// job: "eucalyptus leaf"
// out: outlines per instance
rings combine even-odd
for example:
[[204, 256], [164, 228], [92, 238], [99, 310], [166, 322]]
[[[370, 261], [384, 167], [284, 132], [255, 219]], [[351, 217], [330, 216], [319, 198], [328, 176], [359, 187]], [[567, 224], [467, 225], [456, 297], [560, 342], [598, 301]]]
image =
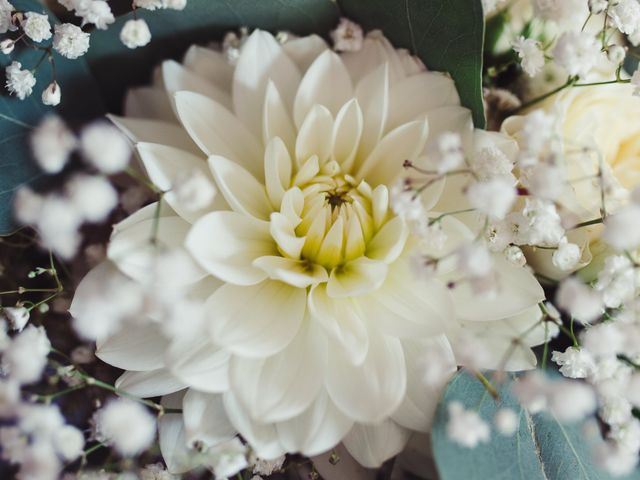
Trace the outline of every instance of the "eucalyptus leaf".
[[[32, 130], [47, 113], [55, 113], [72, 122], [81, 122], [105, 113], [96, 85], [85, 61], [81, 59], [70, 60], [54, 53], [56, 75], [56, 79], [61, 89], [63, 101], [58, 108], [43, 106], [41, 99], [42, 91], [52, 82], [52, 70], [47, 54], [18, 42], [14, 51], [10, 56], [0, 56], [0, 67], [2, 71], [14, 60], [19, 61], [24, 69], [33, 69], [37, 67], [35, 74], [37, 82], [32, 95], [24, 100], [9, 95], [8, 91], [3, 87], [0, 93], [0, 181], [0, 235], [8, 235], [17, 228], [13, 220], [11, 199], [15, 191], [22, 185], [42, 180], [42, 174], [32, 160], [29, 143], [29, 136]], [[55, 16], [36, 0], [16, 0], [12, 2], [18, 11], [35, 11], [49, 14], [51, 23], [57, 23]], [[45, 46], [51, 41], [44, 41], [41, 46]]]
[[184, 11], [163, 10], [149, 11], [140, 9], [136, 11], [137, 18], [143, 18], [148, 24], [153, 36], [151, 43], [145, 47], [130, 51], [119, 39], [119, 34], [125, 22], [133, 18], [131, 14], [120, 16], [108, 30], [93, 32], [91, 40], [92, 44], [87, 57], [111, 111], [119, 111], [125, 90], [130, 86], [149, 82], [153, 67], [163, 59], [179, 57], [192, 43], [207, 43], [220, 38], [226, 32], [243, 26], [274, 31], [287, 31], [302, 35], [314, 33], [325, 35], [337, 24], [339, 16], [336, 4], [330, 0], [189, 0]]
[[[451, 381], [437, 410], [432, 431], [432, 439], [434, 454], [441, 480], [483, 480], [487, 479], [560, 480], [640, 480], [640, 470], [623, 477], [613, 477], [597, 467], [592, 460], [593, 449], [603, 442], [594, 419], [570, 424], [558, 422], [556, 418], [547, 413], [531, 415], [521, 406], [511, 392], [512, 380], [504, 382], [499, 390], [499, 401], [494, 400], [479, 381], [464, 371], [460, 371]], [[491, 424], [496, 413], [500, 408], [509, 408], [517, 413], [519, 420], [518, 428], [513, 436], [504, 436], [492, 429], [490, 442], [481, 444], [473, 449], [464, 448], [449, 439], [446, 433], [448, 418], [447, 405], [454, 400], [461, 402], [468, 409], [475, 409], [484, 421]]]
[[381, 29], [395, 46], [407, 48], [421, 59], [429, 69], [449, 72], [455, 81], [463, 105], [472, 110], [475, 126], [484, 129], [485, 123], [482, 90], [483, 45], [485, 25], [481, 0], [338, 0], [344, 15], [358, 22], [366, 29]]

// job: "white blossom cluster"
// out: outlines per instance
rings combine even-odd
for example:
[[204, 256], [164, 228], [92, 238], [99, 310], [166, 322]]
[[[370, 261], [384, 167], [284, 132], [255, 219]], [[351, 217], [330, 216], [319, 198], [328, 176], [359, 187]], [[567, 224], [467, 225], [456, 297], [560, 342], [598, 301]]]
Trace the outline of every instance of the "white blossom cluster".
[[[0, 5], [0, 34], [12, 33], [9, 37], [0, 40], [0, 53], [10, 56], [21, 40], [32, 42], [29, 46], [48, 55], [51, 64], [55, 66], [55, 58], [52, 51], [69, 59], [77, 59], [86, 54], [90, 46], [90, 29], [94, 27], [104, 31], [116, 20], [108, 2], [104, 0], [58, 0], [58, 3], [81, 19], [81, 26], [70, 23], [52, 23], [49, 16], [34, 11], [18, 12], [9, 0], [1, 0]], [[13, 61], [5, 70], [7, 79], [6, 86], [9, 92], [22, 100], [32, 95], [36, 82], [35, 71], [41, 67], [41, 61], [35, 66], [23, 66], [19, 61]], [[131, 49], [146, 46], [151, 40], [151, 32], [145, 19], [135, 17], [125, 22], [120, 33], [121, 42]], [[161, 9], [184, 10], [188, 0], [135, 0], [132, 5], [134, 12], [136, 8], [151, 10]], [[55, 69], [52, 69], [52, 81], [41, 93], [42, 102], [46, 105], [55, 106], [61, 102], [61, 90], [55, 78]]]

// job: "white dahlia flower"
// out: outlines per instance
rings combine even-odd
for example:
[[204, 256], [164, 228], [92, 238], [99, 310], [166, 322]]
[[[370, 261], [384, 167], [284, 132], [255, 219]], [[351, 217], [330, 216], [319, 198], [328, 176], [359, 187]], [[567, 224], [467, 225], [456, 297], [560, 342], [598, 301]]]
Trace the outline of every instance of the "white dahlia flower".
[[[290, 451], [314, 456], [342, 443], [361, 464], [372, 468], [401, 451], [412, 431], [428, 431], [443, 386], [464, 358], [470, 337], [484, 353], [475, 368], [531, 369], [536, 360], [528, 346], [545, 341], [538, 305], [544, 293], [532, 275], [495, 254], [493, 261], [498, 293], [494, 298], [474, 296], [470, 283], [461, 281], [451, 254], [428, 281], [414, 278], [410, 264], [422, 242], [390, 207], [390, 187], [403, 175], [405, 159], [424, 166], [431, 143], [443, 132], [457, 133], [467, 158], [486, 148], [498, 148], [513, 158], [515, 142], [498, 134], [473, 129], [470, 112], [460, 105], [454, 82], [446, 75], [429, 71], [405, 50], [395, 50], [378, 31], [368, 34], [360, 51], [337, 55], [316, 35], [279, 44], [270, 33], [255, 31], [244, 44], [235, 67], [220, 52], [193, 46], [182, 63], [165, 61], [153, 86], [130, 91], [124, 116], [111, 119], [130, 137], [151, 180], [166, 193], [160, 204], [148, 205], [115, 227], [105, 262], [90, 272], [79, 286], [71, 310], [74, 316], [105, 319], [111, 311], [121, 317], [132, 302], [105, 302], [103, 285], [133, 281], [146, 287], [153, 298], [143, 314], [127, 321], [119, 332], [98, 340], [98, 357], [126, 371], [116, 386], [142, 397], [164, 396], [164, 405], [183, 410], [160, 419], [160, 446], [172, 472], [189, 469], [188, 452], [195, 444], [201, 453], [240, 433], [260, 458], [272, 459]], [[432, 216], [467, 208], [463, 176], [424, 191], [423, 208]], [[477, 237], [479, 214], [442, 218], [445, 241], [433, 255], [444, 256]], [[216, 186], [218, 194], [196, 211], [171, 191], [177, 178], [198, 171]], [[514, 349], [512, 340], [527, 331]]]

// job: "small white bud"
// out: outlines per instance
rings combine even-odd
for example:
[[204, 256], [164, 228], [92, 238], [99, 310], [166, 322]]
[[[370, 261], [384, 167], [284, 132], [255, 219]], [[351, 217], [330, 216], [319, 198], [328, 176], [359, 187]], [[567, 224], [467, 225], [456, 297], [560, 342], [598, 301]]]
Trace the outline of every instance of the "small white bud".
[[43, 104], [51, 106], [56, 106], [60, 103], [61, 99], [61, 90], [58, 84], [54, 80], [42, 93], [42, 100]]
[[623, 62], [625, 58], [626, 54], [625, 48], [621, 46], [617, 45], [610, 45], [607, 50], [607, 56], [610, 61], [615, 64], [619, 64]]
[[0, 42], [0, 50], [3, 54], [7, 55], [11, 53], [14, 49], [15, 45], [15, 41], [11, 39], [6, 39]]
[[151, 34], [147, 24], [142, 18], [138, 20], [130, 20], [126, 22], [121, 31], [120, 35], [120, 39], [124, 45], [131, 49], [133, 49], [147, 45], [151, 39]]

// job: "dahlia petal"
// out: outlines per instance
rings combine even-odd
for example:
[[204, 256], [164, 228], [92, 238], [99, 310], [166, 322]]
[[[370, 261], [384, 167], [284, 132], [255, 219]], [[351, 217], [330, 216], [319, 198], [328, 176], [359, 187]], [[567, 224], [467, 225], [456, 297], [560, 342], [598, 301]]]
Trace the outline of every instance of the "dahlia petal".
[[404, 160], [414, 161], [424, 150], [429, 132], [429, 123], [425, 118], [405, 124], [393, 130], [384, 137], [379, 142], [363, 163], [358, 172], [357, 177], [367, 180], [370, 185], [375, 186], [382, 184], [390, 184], [403, 172], [403, 164]]
[[300, 258], [301, 253], [305, 243], [305, 237], [296, 237], [295, 228], [300, 221], [294, 219], [295, 224], [286, 215], [276, 212], [271, 215], [270, 232], [278, 247], [283, 253], [292, 259], [296, 260]]
[[263, 118], [263, 129], [262, 134], [263, 142], [266, 146], [274, 137], [279, 137], [284, 143], [290, 154], [294, 154], [297, 134], [295, 127], [289, 113], [289, 111], [275, 85], [270, 81], [267, 87], [264, 105]]
[[333, 298], [340, 298], [363, 295], [379, 288], [385, 280], [388, 268], [386, 264], [380, 261], [370, 259], [366, 257], [361, 257], [331, 271], [329, 280], [327, 284], [327, 294]]
[[236, 429], [251, 446], [258, 457], [265, 459], [274, 459], [287, 452], [280, 443], [278, 437], [275, 425], [254, 421], [242, 407], [240, 403], [235, 397], [232, 392], [227, 392], [223, 398], [226, 411], [231, 423]]
[[268, 220], [272, 210], [271, 205], [264, 186], [249, 172], [239, 165], [224, 157], [215, 155], [209, 157], [208, 163], [211, 171], [222, 194], [233, 210], [239, 213], [252, 216], [258, 219]]
[[157, 143], [171, 146], [197, 154], [201, 152], [181, 126], [176, 124], [158, 120], [153, 120], [141, 118], [123, 117], [109, 114], [107, 116], [115, 126], [119, 128], [128, 139], [135, 144], [141, 142]]
[[128, 90], [125, 98], [124, 111], [125, 117], [130, 117], [153, 120], [159, 120], [171, 123], [177, 123], [177, 119], [166, 91], [160, 88], [154, 87], [136, 87]]
[[[470, 111], [462, 106], [453, 106], [446, 106], [431, 110], [426, 113], [429, 126], [429, 138], [427, 144], [427, 148], [429, 148], [430, 142], [434, 141], [442, 134], [446, 132], [457, 132], [461, 137], [464, 152], [470, 152], [472, 147], [474, 134], [472, 115]], [[458, 192], [458, 200], [461, 196]]]
[[302, 165], [308, 159], [313, 156], [317, 156], [319, 165], [324, 165], [328, 159], [331, 152], [333, 124], [333, 118], [330, 111], [325, 107], [321, 105], [314, 105], [309, 111], [300, 127], [296, 142], [295, 148], [297, 164]]
[[295, 99], [293, 110], [295, 123], [299, 128], [314, 105], [324, 105], [334, 117], [343, 105], [353, 96], [353, 88], [349, 74], [340, 57], [330, 50], [326, 50], [314, 61], [306, 72], [300, 83]]
[[367, 246], [366, 252], [366, 256], [371, 259], [380, 261], [389, 264], [397, 260], [403, 251], [409, 234], [409, 230], [403, 218], [398, 216], [393, 218], [383, 225], [381, 229], [375, 234]]
[[166, 352], [166, 364], [173, 375], [181, 381], [193, 388], [208, 393], [217, 393], [226, 391], [228, 387], [228, 367], [230, 355], [227, 351], [214, 345], [207, 335], [201, 335], [197, 337], [178, 338], [174, 341]]
[[291, 184], [292, 168], [292, 161], [286, 146], [280, 137], [274, 137], [268, 142], [265, 152], [265, 178], [266, 190], [269, 198], [273, 206], [280, 206], [285, 193], [289, 188]]
[[219, 103], [205, 96], [193, 92], [181, 91], [174, 95], [177, 114], [182, 124], [193, 140], [207, 156], [219, 155], [230, 159], [247, 170], [255, 177], [261, 181], [264, 175], [262, 149], [257, 139], [259, 138], [250, 133], [237, 117]]
[[470, 321], [483, 322], [497, 320], [517, 315], [544, 300], [545, 296], [544, 291], [533, 275], [527, 269], [514, 265], [500, 255], [494, 255], [494, 270], [497, 276], [499, 294], [494, 297], [481, 296], [475, 295], [468, 283], [461, 282], [451, 290], [456, 310], [456, 317], [464, 321]]
[[326, 391], [322, 390], [313, 403], [302, 413], [294, 418], [277, 424], [277, 431], [280, 442], [288, 452], [299, 452], [306, 456], [314, 456], [322, 453], [336, 446], [350, 429], [354, 422], [336, 407], [329, 397]]
[[323, 333], [315, 330], [320, 328], [311, 321], [307, 321], [290, 344], [282, 351], [268, 358], [254, 359], [236, 356], [232, 357], [229, 371], [231, 387], [235, 397], [255, 420], [267, 423], [279, 422], [290, 419], [300, 414], [308, 408], [317, 396], [323, 383], [326, 351], [326, 345], [319, 341], [324, 339]]
[[[373, 326], [388, 335], [401, 338], [411, 338], [435, 335], [443, 332], [448, 324], [454, 316], [454, 309], [449, 290], [438, 280], [417, 282], [406, 264], [407, 260], [401, 259], [391, 266], [385, 283], [377, 290], [357, 300], [368, 321]], [[406, 265], [397, 265], [401, 263]]]
[[235, 354], [252, 358], [261, 358], [275, 354], [283, 350], [295, 337], [305, 315], [307, 290], [293, 287], [277, 281], [267, 280], [257, 285], [247, 286], [223, 285], [207, 300], [206, 309], [210, 314], [211, 322], [211, 332], [216, 342]]
[[150, 143], [139, 143], [136, 147], [142, 162], [151, 180], [157, 187], [166, 192], [164, 199], [176, 212], [182, 218], [188, 222], [192, 223], [209, 211], [227, 209], [228, 205], [220, 195], [216, 195], [214, 199], [206, 206], [195, 211], [182, 204], [177, 196], [171, 190], [177, 178], [183, 173], [197, 171], [213, 183], [213, 179], [204, 159], [189, 152], [165, 145]]
[[133, 213], [128, 217], [113, 226], [113, 234], [124, 231], [145, 220], [157, 218], [173, 217], [176, 216], [176, 212], [169, 206], [167, 202], [162, 202], [158, 205], [159, 202], [154, 202]]
[[326, 234], [318, 251], [316, 258], [316, 260], [319, 264], [324, 265], [328, 268], [336, 267], [341, 261], [342, 257], [343, 245], [345, 236], [344, 231], [344, 224], [343, 217], [339, 216]]
[[459, 106], [460, 100], [454, 82], [451, 78], [440, 72], [424, 72], [404, 79], [394, 85], [389, 92], [389, 112], [387, 128], [392, 129], [411, 121], [421, 118], [430, 111], [446, 106]]
[[[182, 250], [190, 227], [189, 223], [177, 216], [163, 217], [160, 222], [155, 219], [144, 220], [123, 230], [114, 230], [107, 251], [107, 257], [116, 264], [121, 271], [130, 277], [142, 283], [148, 283], [153, 280], [156, 272], [155, 268], [157, 259], [158, 245], [173, 250]], [[206, 272], [189, 256], [185, 254], [183, 259], [182, 274], [174, 278], [168, 279], [172, 285], [180, 286], [192, 284], [204, 278]], [[155, 234], [155, 242], [151, 241]]]
[[262, 132], [262, 113], [267, 85], [271, 80], [283, 96], [286, 105], [290, 109], [293, 103], [293, 94], [297, 89], [300, 82], [300, 73], [294, 62], [289, 58], [280, 45], [270, 33], [260, 30], [255, 30], [249, 37], [243, 47], [235, 69], [232, 91], [234, 110], [237, 115], [255, 136], [259, 136]]
[[230, 440], [236, 436], [236, 431], [229, 421], [224, 406], [222, 395], [217, 394], [213, 395], [204, 393], [189, 389], [185, 395], [182, 404], [184, 423], [186, 445], [193, 446], [195, 442], [200, 442], [207, 446], [214, 446], [220, 443]]
[[[464, 322], [463, 327], [466, 332], [470, 333], [486, 355], [482, 355], [480, 360], [474, 363], [473, 368], [492, 370], [520, 371], [535, 368], [537, 363], [536, 356], [529, 347], [537, 345], [551, 338], [556, 334], [557, 330], [540, 321], [542, 314], [538, 305], [534, 305], [519, 314], [508, 318], [490, 322]], [[450, 333], [453, 348], [459, 358], [464, 358], [464, 352], [458, 350], [456, 333]], [[517, 338], [518, 344], [513, 343]]]
[[116, 388], [135, 396], [142, 398], [150, 398], [170, 394], [186, 388], [187, 385], [177, 379], [165, 368], [142, 372], [132, 371], [127, 371], [118, 378], [115, 383]]
[[369, 330], [369, 347], [363, 363], [359, 365], [353, 365], [347, 353], [341, 346], [329, 344], [326, 386], [330, 397], [343, 412], [357, 422], [370, 423], [377, 423], [388, 417], [397, 409], [405, 395], [407, 379], [407, 374], [402, 346], [399, 340]]
[[268, 276], [264, 271], [251, 265], [254, 259], [266, 255], [274, 255], [278, 253], [269, 231], [270, 224], [266, 222], [234, 212], [212, 212], [199, 219], [192, 227], [187, 236], [185, 243], [186, 248], [206, 271], [227, 282], [242, 285], [252, 285], [260, 282]]
[[219, 88], [215, 85], [193, 72], [187, 69], [177, 62], [172, 60], [168, 60], [162, 63], [162, 76], [164, 85], [169, 94], [174, 94], [181, 91], [187, 91], [196, 93], [214, 100], [226, 108], [231, 108], [232, 103], [229, 93]]
[[395, 48], [389, 42], [380, 31], [376, 30], [368, 33], [364, 40], [362, 48], [356, 52], [348, 52], [342, 55], [345, 64], [352, 77], [356, 82], [373, 71], [381, 65], [388, 64], [390, 77], [392, 84], [405, 77], [404, 67]]
[[196, 45], [192, 45], [187, 51], [182, 62], [186, 68], [217, 86], [221, 90], [230, 94], [234, 69], [232, 65], [228, 62], [223, 53], [212, 49], [203, 47]]
[[360, 365], [364, 360], [368, 350], [369, 337], [366, 327], [366, 319], [358, 305], [349, 298], [334, 299], [329, 297], [326, 291], [328, 287], [324, 284], [320, 284], [313, 287], [309, 295], [308, 303], [310, 312], [313, 317], [325, 330], [344, 350], [344, 354], [352, 364]]
[[300, 167], [293, 180], [293, 184], [296, 186], [301, 186], [310, 181], [319, 173], [320, 169], [320, 165], [319, 160], [317, 155], [313, 155], [306, 160]]
[[326, 269], [321, 266], [301, 260], [297, 260], [275, 256], [264, 256], [254, 260], [253, 265], [262, 269], [268, 274], [271, 279], [280, 281], [299, 288], [305, 288], [309, 286], [328, 281], [328, 275]]
[[293, 187], [284, 194], [281, 206], [281, 212], [295, 227], [300, 222], [302, 213], [304, 206], [304, 196], [299, 187]]
[[297, 38], [294, 38], [286, 42], [282, 47], [286, 53], [296, 64], [300, 72], [305, 72], [317, 57], [329, 48], [324, 40], [319, 36], [315, 34], [311, 35]]
[[333, 128], [332, 137], [332, 148], [333, 158], [340, 163], [344, 171], [350, 171], [357, 153], [363, 129], [363, 115], [357, 100], [353, 98], [343, 106], [337, 114]]
[[[402, 341], [407, 371], [407, 391], [399, 407], [392, 415], [393, 420], [400, 425], [411, 430], [425, 432], [429, 431], [436, 409], [446, 385], [457, 369], [456, 361], [450, 345], [445, 335], [440, 335], [435, 337], [422, 339], [408, 339]], [[431, 378], [433, 371], [427, 361], [431, 354], [435, 355], [440, 360], [438, 373], [436, 378]]]
[[409, 430], [396, 424], [394, 421], [388, 419], [376, 425], [370, 425], [356, 424], [346, 436], [343, 440], [343, 443], [349, 453], [363, 466], [367, 468], [378, 468], [387, 460], [401, 452], [409, 440], [411, 434]]
[[386, 126], [389, 107], [389, 77], [388, 64], [385, 63], [361, 79], [357, 85], [355, 94], [364, 112], [364, 126], [359, 148], [358, 157], [362, 160], [366, 159], [382, 137]]
[[366, 244], [364, 239], [362, 227], [359, 219], [357, 215], [350, 215], [347, 221], [346, 230], [346, 246], [344, 254], [344, 260], [349, 262], [358, 258], [364, 255], [366, 250]]
[[[183, 415], [175, 413], [169, 413], [162, 416], [158, 419], [158, 431], [160, 451], [170, 473], [177, 475], [187, 472], [195, 466], [191, 461], [193, 454], [187, 447], [184, 424]], [[183, 390], [163, 397], [161, 403], [164, 408], [182, 408], [182, 400], [185, 393]]]
[[118, 368], [139, 371], [147, 371], [162, 368], [164, 364], [164, 354], [168, 344], [168, 340], [160, 331], [157, 324], [146, 323], [142, 324], [133, 323], [128, 325], [113, 335], [106, 338], [98, 340], [97, 345], [96, 356], [105, 362]]
[[389, 198], [389, 191], [385, 185], [379, 185], [373, 190], [371, 199], [372, 203], [371, 209], [375, 230], [379, 230], [384, 223], [388, 220], [389, 214], [390, 199]]

